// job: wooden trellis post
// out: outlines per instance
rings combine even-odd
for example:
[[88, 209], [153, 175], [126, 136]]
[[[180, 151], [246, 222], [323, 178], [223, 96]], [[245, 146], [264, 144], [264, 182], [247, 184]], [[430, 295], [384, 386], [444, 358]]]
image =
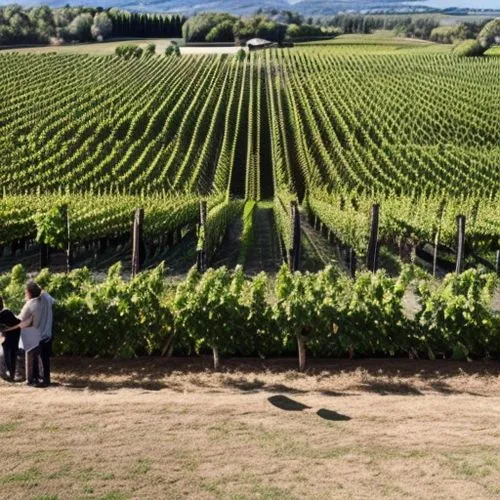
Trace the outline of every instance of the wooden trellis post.
[[132, 265], [132, 276], [135, 277], [140, 271], [141, 266], [144, 260], [144, 251], [143, 232], [144, 210], [141, 208], [137, 208], [135, 213], [133, 227], [133, 242]]
[[66, 204], [61, 207], [61, 213], [63, 217], [65, 225], [66, 231], [66, 251], [65, 249], [66, 257], [66, 272], [69, 273], [71, 269], [71, 261], [72, 255], [71, 240], [70, 225], [69, 212], [68, 205]]
[[199, 213], [198, 237], [197, 248], [197, 268], [199, 272], [204, 273], [207, 268], [207, 259], [206, 236], [207, 206], [206, 200], [200, 200]]
[[436, 232], [434, 244], [433, 255], [433, 277], [436, 277], [437, 267], [438, 249], [440, 240], [441, 232], [441, 226], [444, 213], [446, 205], [445, 198], [443, 198], [440, 203], [438, 213], [438, 217], [439, 223]]
[[181, 242], [182, 238], [182, 232], [181, 228], [176, 228], [174, 232], [174, 243], [177, 244]]
[[465, 247], [464, 249], [465, 241], [465, 231], [466, 219], [464, 215], [459, 215], [456, 217], [457, 225], [457, 247], [456, 270], [457, 275], [463, 271], [465, 252]]
[[168, 231], [166, 234], [165, 243], [168, 248], [170, 248], [173, 246], [174, 238], [174, 232], [172, 231]]
[[288, 261], [290, 270], [294, 271], [298, 270], [299, 266], [300, 258], [300, 239], [301, 235], [300, 224], [300, 216], [297, 201], [293, 200], [290, 204], [291, 221], [292, 241], [292, 247], [289, 251]]
[[372, 207], [371, 219], [370, 234], [366, 262], [367, 268], [374, 273], [377, 269], [379, 248], [378, 242], [379, 222], [379, 205], [375, 203]]
[[437, 229], [435, 237], [433, 253], [433, 277], [437, 276], [436, 275], [437, 269], [437, 264], [438, 250], [440, 235], [440, 225]]
[[314, 226], [313, 226], [316, 231], [319, 231], [321, 224], [321, 222], [319, 218], [318, 218], [316, 214], [314, 217]]
[[354, 248], [350, 247], [349, 249], [348, 262], [349, 272], [352, 278], [355, 278], [357, 262], [357, 257]]
[[49, 246], [44, 243], [40, 243], [40, 260], [39, 258], [40, 265], [40, 269], [43, 269], [48, 267], [49, 263]]

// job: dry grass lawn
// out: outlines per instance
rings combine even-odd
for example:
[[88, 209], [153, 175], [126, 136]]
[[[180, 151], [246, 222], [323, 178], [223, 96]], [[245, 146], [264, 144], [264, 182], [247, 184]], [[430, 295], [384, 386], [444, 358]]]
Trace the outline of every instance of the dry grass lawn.
[[[92, 43], [70, 44], [58, 46], [46, 46], [5, 49], [1, 50], [0, 54], [4, 52], [31, 53], [47, 53], [70, 54], [86, 54], [100, 56], [109, 55], [113, 55], [117, 46], [124, 44], [134, 44], [144, 49], [148, 44], [152, 43], [156, 45], [156, 54], [164, 54], [165, 50], [170, 44], [170, 39], [135, 39], [115, 41], [117, 40], [111, 40], [99, 43]], [[180, 46], [181, 54], [201, 54], [234, 54], [238, 51], [240, 47], [232, 46], [216, 47], [212, 46], [198, 47], [183, 47], [184, 43], [183, 39], [174, 39]]]
[[86, 498], [116, 499], [137, 498], [315, 498], [500, 498], [500, 364], [385, 360], [339, 361], [315, 361], [305, 375], [295, 372], [295, 361], [226, 360], [221, 374], [209, 371], [210, 359], [141, 359], [131, 362], [62, 358], [53, 360], [55, 386], [44, 390], [0, 382], [1, 403], [0, 412], [0, 497], [5, 498], [71, 499]]

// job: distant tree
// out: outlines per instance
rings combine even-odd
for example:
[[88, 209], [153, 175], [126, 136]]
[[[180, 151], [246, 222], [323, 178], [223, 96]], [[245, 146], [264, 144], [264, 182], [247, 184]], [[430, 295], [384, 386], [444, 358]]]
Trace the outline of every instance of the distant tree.
[[269, 40], [278, 42], [282, 42], [286, 31], [286, 26], [282, 24], [271, 21], [266, 21], [259, 22], [255, 33], [257, 37], [263, 38]]
[[91, 29], [93, 22], [93, 18], [91, 14], [87, 13], [82, 13], [84, 14], [80, 14], [73, 19], [69, 25], [68, 30], [70, 36], [74, 39], [81, 41], [87, 41], [91, 40]]
[[23, 9], [21, 5], [15, 4], [9, 4], [3, 8], [3, 16], [6, 21], [8, 21], [14, 14], [18, 14], [23, 13]]
[[321, 36], [325, 34], [319, 25], [318, 26], [307, 24], [298, 25], [296, 24], [290, 24], [287, 28], [287, 36], [290, 38], [313, 37], [317, 36]]
[[439, 21], [431, 17], [425, 17], [423, 18], [416, 18], [406, 29], [406, 35], [410, 37], [424, 39], [429, 39], [432, 30], [439, 26]]
[[156, 50], [156, 45], [154, 44], [148, 44], [144, 50], [144, 55], [147, 57], [149, 57], [155, 54]]
[[234, 42], [233, 25], [231, 21], [227, 20], [220, 23], [215, 26], [210, 30], [206, 36], [205, 41], [210, 42]]
[[28, 16], [33, 26], [37, 33], [40, 40], [46, 42], [52, 37], [56, 36], [56, 32], [55, 21], [53, 15], [53, 11], [47, 6], [40, 6], [42, 7], [37, 7], [30, 10]]
[[452, 43], [458, 40], [463, 40], [468, 39], [473, 37], [471, 30], [464, 24], [458, 24], [460, 25], [444, 26], [440, 26], [433, 29], [430, 35], [429, 40], [440, 43]]
[[462, 57], [473, 57], [482, 56], [486, 50], [486, 48], [482, 46], [480, 42], [476, 40], [466, 40], [456, 46], [453, 52], [456, 55]]
[[112, 21], [106, 13], [102, 12], [95, 15], [93, 21], [91, 28], [91, 33], [93, 38], [97, 40], [102, 40], [107, 38], [112, 35], [113, 26]]
[[56, 28], [63, 28], [67, 30], [68, 25], [69, 25], [76, 15], [72, 9], [68, 7], [63, 8], [54, 10], [53, 15], [54, 21]]
[[[186, 42], [202, 42], [206, 41], [206, 38], [212, 29], [221, 24], [228, 22], [234, 25], [237, 20], [237, 18], [229, 14], [219, 13], [206, 13], [198, 15], [189, 18], [182, 27], [182, 32]], [[226, 24], [225, 23], [221, 34], [225, 32], [225, 28]]]
[[485, 48], [489, 47], [495, 43], [500, 43], [500, 17], [499, 17], [492, 20], [485, 25], [481, 31], [478, 36], [478, 40], [481, 45]]
[[131, 13], [115, 8], [105, 11], [101, 8], [83, 7], [71, 7], [67, 5], [61, 8], [52, 9], [47, 6], [34, 7], [25, 9], [18, 5], [9, 5], [4, 7], [0, 6], [0, 43], [4, 44], [25, 43], [47, 43], [55, 37], [60, 41], [89, 41], [93, 38], [98, 40], [106, 38], [112, 34], [119, 36], [181, 36], [181, 26], [185, 19], [178, 16], [169, 16]]
[[296, 38], [301, 36], [300, 33], [300, 26], [296, 24], [289, 24], [287, 28], [287, 33], [288, 37], [292, 38]]
[[246, 51], [242, 48], [240, 48], [235, 55], [236, 59], [240, 62], [243, 62], [245, 59], [247, 55]]
[[23, 37], [28, 37], [30, 34], [31, 28], [28, 16], [22, 11], [13, 13], [9, 18], [9, 24], [13, 34], [16, 40], [22, 41]]
[[289, 25], [292, 24], [301, 25], [305, 22], [303, 16], [296, 12], [294, 12], [287, 10], [279, 12], [277, 16], [273, 16], [273, 20], [284, 23]]
[[2, 24], [0, 24], [0, 45], [7, 45], [13, 43], [13, 34], [11, 29], [8, 25]]
[[180, 57], [181, 55], [180, 49], [178, 45], [175, 41], [171, 41], [169, 46], [166, 48], [165, 53], [166, 56], [175, 56]]
[[166, 16], [161, 19], [161, 36], [164, 37], [168, 37], [172, 36], [172, 34], [171, 21], [169, 17]]
[[157, 14], [131, 13], [116, 8], [112, 8], [107, 12], [113, 24], [113, 35], [117, 36], [132, 37], [163, 37], [168, 38], [173, 37], [180, 38], [182, 35], [182, 26], [186, 19], [178, 16], [169, 16]]
[[143, 53], [143, 49], [138, 46], [134, 44], [122, 44], [117, 46], [115, 50], [115, 55], [128, 59], [132, 57], [136, 57], [137, 58], [141, 57]]
[[242, 18], [236, 22], [233, 28], [235, 39], [241, 43], [253, 37], [257, 37], [280, 43], [283, 41], [286, 33], [286, 25], [276, 22], [265, 16], [260, 15], [247, 18]]

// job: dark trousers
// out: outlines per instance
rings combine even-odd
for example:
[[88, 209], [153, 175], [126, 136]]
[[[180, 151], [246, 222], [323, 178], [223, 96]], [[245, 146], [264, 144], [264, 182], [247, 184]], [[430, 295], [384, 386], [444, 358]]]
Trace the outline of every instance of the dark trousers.
[[52, 354], [52, 340], [47, 341], [42, 341], [40, 344], [40, 350], [38, 360], [39, 372], [41, 371], [41, 377], [39, 373], [39, 378], [41, 378], [43, 383], [49, 385], [50, 383], [50, 357]]
[[28, 384], [33, 384], [38, 383], [39, 371], [38, 362], [40, 351], [40, 347], [38, 346], [25, 352], [25, 362], [26, 380]]
[[16, 365], [20, 335], [20, 331], [17, 332], [13, 331], [5, 334], [5, 339], [2, 345], [4, 354], [4, 358], [6, 369], [9, 373], [12, 380], [15, 376], [16, 370]]
[[26, 377], [28, 383], [35, 383], [40, 381], [46, 385], [50, 385], [50, 357], [52, 353], [52, 340], [47, 341], [42, 341], [39, 346], [33, 349], [26, 354]]

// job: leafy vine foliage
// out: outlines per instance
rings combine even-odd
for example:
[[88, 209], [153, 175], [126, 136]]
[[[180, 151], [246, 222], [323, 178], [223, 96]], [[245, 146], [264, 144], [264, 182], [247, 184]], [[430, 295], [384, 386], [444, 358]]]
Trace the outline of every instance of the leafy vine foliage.
[[[360, 273], [354, 281], [340, 274], [330, 266], [317, 273], [292, 273], [284, 265], [273, 284], [265, 272], [250, 278], [238, 267], [232, 271], [223, 267], [201, 274], [193, 268], [184, 281], [177, 284], [166, 279], [163, 265], [127, 281], [121, 277], [121, 268], [118, 264], [110, 268], [107, 278], [99, 283], [85, 267], [67, 274], [55, 274], [43, 269], [36, 280], [57, 299], [55, 326], [55, 347], [58, 354], [117, 356], [127, 358], [170, 351], [178, 354], [213, 353], [217, 367], [221, 355], [258, 355], [262, 357], [295, 353], [299, 342], [304, 364], [306, 351], [315, 356], [337, 356], [377, 355], [470, 358], [500, 354], [500, 318], [491, 309], [492, 296], [498, 277], [469, 269], [460, 275], [450, 274], [440, 284], [412, 266], [406, 266], [397, 278], [389, 278], [385, 272]], [[10, 273], [0, 276], [0, 289], [8, 306], [16, 310], [22, 306], [23, 287], [28, 275], [19, 264]], [[412, 289], [421, 303], [413, 318], [404, 312], [404, 296]]]
[[52, 248], [59, 249], [64, 249], [67, 244], [68, 235], [67, 228], [66, 219], [64, 215], [64, 206], [54, 206], [46, 212], [36, 214], [35, 218], [36, 228], [37, 229], [36, 242], [43, 243]]

